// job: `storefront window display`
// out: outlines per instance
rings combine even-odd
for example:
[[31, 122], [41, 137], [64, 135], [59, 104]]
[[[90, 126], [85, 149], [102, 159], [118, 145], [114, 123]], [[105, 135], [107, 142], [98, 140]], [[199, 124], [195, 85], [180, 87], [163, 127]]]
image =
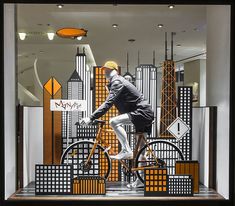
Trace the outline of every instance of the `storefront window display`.
[[186, 201], [220, 201], [229, 204], [231, 200], [230, 174], [231, 164], [229, 151], [231, 146], [230, 137], [230, 71], [231, 5], [176, 5], [92, 4], [4, 4], [4, 137], [5, 179], [4, 200], [27, 201], [45, 200], [86, 201], [96, 200], [103, 201], [175, 201], [179, 203]]

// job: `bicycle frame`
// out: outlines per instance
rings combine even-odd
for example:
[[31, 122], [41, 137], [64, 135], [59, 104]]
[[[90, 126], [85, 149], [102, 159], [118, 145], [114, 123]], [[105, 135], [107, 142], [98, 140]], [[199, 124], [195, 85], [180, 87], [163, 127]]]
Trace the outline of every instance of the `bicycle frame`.
[[[114, 132], [113, 130], [103, 129], [103, 124], [100, 124], [99, 127], [97, 135], [95, 139], [94, 146], [93, 146], [91, 151], [85, 163], [86, 164], [88, 164], [89, 163], [91, 158], [94, 153], [95, 150], [98, 144], [103, 144], [107, 149], [108, 150], [112, 153], [113, 153], [113, 149], [110, 146], [102, 137], [102, 132], [106, 131], [107, 132]], [[133, 153], [133, 160], [135, 159], [138, 152], [140, 148], [140, 145], [141, 141], [145, 141], [144, 142], [147, 146], [149, 150], [147, 151], [150, 152], [152, 154], [157, 164], [158, 162], [157, 158], [155, 155], [152, 150], [149, 146], [148, 143], [145, 138], [143, 134], [144, 133], [137, 133], [138, 137], [137, 144]], [[156, 166], [147, 166], [143, 167], [131, 168], [131, 171], [143, 170], [146, 168], [156, 168]], [[126, 164], [124, 160], [119, 160], [119, 161], [122, 165], [124, 167], [128, 170], [130, 170], [130, 169], [127, 164]]]

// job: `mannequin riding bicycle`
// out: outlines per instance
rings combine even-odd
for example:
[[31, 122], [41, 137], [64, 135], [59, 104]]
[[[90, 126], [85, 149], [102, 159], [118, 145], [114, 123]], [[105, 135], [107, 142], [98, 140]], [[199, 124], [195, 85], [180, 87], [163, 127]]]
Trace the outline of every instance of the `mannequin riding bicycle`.
[[[121, 114], [110, 119], [110, 124], [114, 131], [121, 145], [121, 149], [120, 153], [114, 156], [110, 156], [110, 158], [119, 160], [124, 159], [130, 159], [133, 157], [133, 153], [129, 145], [126, 132], [122, 126], [123, 125], [133, 123], [137, 132], [143, 132], [146, 138], [146, 135], [151, 133], [152, 124], [151, 124], [154, 118], [154, 114], [152, 109], [150, 105], [144, 99], [143, 94], [140, 93], [134, 85], [118, 74], [118, 65], [113, 61], [107, 61], [101, 69], [105, 69], [105, 76], [109, 81], [108, 87], [109, 93], [104, 103], [96, 110], [93, 113], [90, 117], [83, 118], [80, 122], [81, 125], [86, 125], [90, 124], [93, 120], [97, 119], [104, 115], [114, 104], [120, 113]], [[130, 187], [136, 187], [143, 186], [142, 182], [138, 178], [135, 182], [130, 185]]]

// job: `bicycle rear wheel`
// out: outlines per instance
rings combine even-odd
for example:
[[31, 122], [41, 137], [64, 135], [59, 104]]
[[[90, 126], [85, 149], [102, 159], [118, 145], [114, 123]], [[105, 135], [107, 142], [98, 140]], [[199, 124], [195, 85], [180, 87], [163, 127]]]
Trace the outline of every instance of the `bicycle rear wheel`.
[[110, 173], [111, 169], [111, 161], [108, 154], [103, 147], [98, 144], [88, 164], [85, 164], [90, 153], [94, 145], [94, 142], [86, 140], [82, 140], [84, 141], [79, 141], [74, 143], [67, 147], [63, 154], [62, 155], [61, 160], [61, 164], [69, 164], [73, 166], [73, 176], [74, 178], [78, 176], [99, 176], [103, 177], [107, 179]]
[[[137, 154], [135, 162], [135, 166], [136, 168], [140, 167], [144, 167], [153, 166], [159, 167], [157, 162], [156, 157], [158, 161], [160, 164], [163, 160], [166, 164], [166, 166], [168, 174], [175, 174], [175, 162], [178, 160], [184, 160], [184, 157], [180, 149], [174, 144], [168, 141], [164, 140], [156, 140], [147, 144], [142, 148], [141, 148]], [[136, 173], [139, 179], [144, 183], [144, 171], [138, 170], [137, 169]]]

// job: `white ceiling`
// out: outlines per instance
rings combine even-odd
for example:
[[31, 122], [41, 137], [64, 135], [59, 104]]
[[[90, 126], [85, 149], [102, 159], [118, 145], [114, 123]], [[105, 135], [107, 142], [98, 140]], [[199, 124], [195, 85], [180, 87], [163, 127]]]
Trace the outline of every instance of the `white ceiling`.
[[[50, 70], [50, 75], [58, 76], [62, 79], [67, 74], [66, 78], [71, 74], [74, 67], [74, 59], [76, 52], [76, 47], [81, 44], [87, 47], [90, 46], [90, 54], [93, 53], [93, 57], [88, 54], [88, 63], [93, 64], [102, 65], [106, 60], [111, 59], [117, 61], [119, 65], [123, 68], [123, 74], [126, 70], [126, 55], [129, 51], [129, 67], [132, 74], [138, 62], [137, 55], [139, 49], [140, 53], [140, 63], [153, 63], [153, 50], [156, 50], [156, 66], [164, 61], [164, 32], [176, 32], [174, 39], [174, 58], [176, 61], [205, 52], [206, 46], [206, 6], [193, 6], [177, 5], [174, 9], [170, 10], [167, 5], [97, 5], [65, 4], [62, 9], [57, 8], [56, 4], [19, 4], [17, 12], [18, 20], [18, 33], [23, 31], [29, 34], [24, 41], [18, 41], [18, 52], [19, 62], [18, 67], [19, 71], [26, 70], [19, 79], [24, 86], [28, 86], [32, 85], [32, 81], [29, 77], [32, 72], [31, 68], [36, 57], [41, 64], [38, 68], [40, 76], [43, 80], [49, 78], [47, 71]], [[55, 31], [64, 27], [80, 27], [88, 30], [87, 36], [80, 41], [60, 38], [56, 36], [53, 41], [49, 41], [45, 33], [51, 31]], [[131, 44], [128, 40], [132, 38], [137, 40]], [[163, 24], [164, 28], [157, 28], [157, 24]], [[168, 44], [170, 47], [170, 33], [168, 33]], [[120, 25], [116, 28], [111, 27], [114, 23]], [[177, 44], [181, 44], [181, 47], [176, 47]]]

